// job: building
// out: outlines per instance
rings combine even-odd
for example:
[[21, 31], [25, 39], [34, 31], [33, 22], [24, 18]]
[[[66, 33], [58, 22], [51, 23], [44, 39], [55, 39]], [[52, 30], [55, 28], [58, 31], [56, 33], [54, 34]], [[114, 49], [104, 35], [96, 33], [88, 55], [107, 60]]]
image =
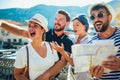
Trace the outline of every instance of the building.
[[[26, 38], [22, 38], [24, 37], [17, 36], [8, 32], [1, 28], [0, 29], [0, 48], [7, 48], [8, 49], [13, 48], [17, 48], [17, 49], [21, 47], [23, 45], [28, 43], [28, 39]], [[13, 24], [17, 25], [26, 29], [27, 29], [27, 26], [26, 25], [19, 22], [17, 22], [10, 20], [5, 20]]]

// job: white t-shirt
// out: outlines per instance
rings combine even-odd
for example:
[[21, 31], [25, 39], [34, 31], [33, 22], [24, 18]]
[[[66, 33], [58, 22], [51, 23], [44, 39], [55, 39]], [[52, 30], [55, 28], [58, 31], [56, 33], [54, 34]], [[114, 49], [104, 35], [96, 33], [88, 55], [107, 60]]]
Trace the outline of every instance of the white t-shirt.
[[[58, 58], [59, 59], [56, 51], [54, 50], [53, 49], [53, 54], [51, 48], [48, 42], [45, 42], [47, 49], [47, 54], [45, 58], [41, 57], [34, 49], [31, 44], [31, 43], [28, 44], [27, 47], [28, 45], [29, 55], [29, 70], [30, 80], [35, 80], [38, 76], [42, 74], [47, 70], [54, 65], [57, 60], [58, 62]], [[17, 51], [17, 55], [14, 65], [16, 68], [24, 68], [25, 66], [26, 64], [27, 66], [27, 57], [26, 46], [23, 47], [19, 50]]]
[[[80, 40], [80, 44], [87, 44], [91, 39], [89, 35], [87, 35]], [[76, 43], [79, 36], [77, 35], [76, 35], [73, 41], [74, 45]]]

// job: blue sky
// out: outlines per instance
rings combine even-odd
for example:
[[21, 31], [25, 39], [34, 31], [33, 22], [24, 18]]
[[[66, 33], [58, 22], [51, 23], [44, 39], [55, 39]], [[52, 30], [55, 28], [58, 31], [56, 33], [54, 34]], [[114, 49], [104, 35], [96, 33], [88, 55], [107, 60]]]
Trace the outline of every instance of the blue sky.
[[0, 0], [0, 9], [13, 8], [13, 7], [20, 8], [29, 8], [36, 5], [41, 4], [51, 5], [64, 6], [82, 6], [86, 5], [91, 4], [102, 2], [108, 2], [112, 0]]

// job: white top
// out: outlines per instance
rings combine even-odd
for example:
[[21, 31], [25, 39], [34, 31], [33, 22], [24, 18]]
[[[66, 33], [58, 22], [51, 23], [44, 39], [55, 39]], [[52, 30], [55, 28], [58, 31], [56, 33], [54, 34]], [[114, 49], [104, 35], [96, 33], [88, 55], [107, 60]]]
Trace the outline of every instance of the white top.
[[[85, 80], [91, 80], [89, 79], [90, 77], [90, 76], [88, 72], [80, 72], [75, 75], [74, 76], [74, 77], [76, 77], [76, 80], [82, 80], [80, 79]], [[89, 35], [87, 35], [80, 40], [80, 44], [87, 44], [91, 39]], [[73, 76], [70, 72], [70, 69], [73, 68], [75, 68], [70, 65], [68, 71], [68, 73], [67, 80], [74, 80], [72, 76]], [[73, 41], [74, 45], [75, 44], [78, 38], [78, 37], [77, 35]], [[73, 57], [72, 53], [71, 55], [71, 59]]]
[[[47, 49], [47, 54], [45, 58], [43, 58], [39, 55], [38, 54], [34, 49], [31, 44], [31, 43], [28, 44], [27, 47], [28, 45], [29, 55], [29, 70], [30, 80], [35, 80], [38, 76], [42, 74], [47, 70], [54, 65], [57, 60], [59, 59], [56, 51], [54, 50], [53, 49], [53, 54], [51, 48], [48, 42], [45, 42]], [[23, 47], [17, 51], [17, 55], [14, 65], [16, 68], [24, 68], [25, 66], [26, 64], [27, 66], [27, 57], [26, 46]]]
[[[80, 40], [80, 44], [87, 44], [91, 39], [89, 35], [87, 35]], [[79, 36], [78, 35], [76, 36], [75, 37], [73, 41], [74, 45], [76, 43]]]
[[[80, 41], [80, 44], [87, 44], [91, 39], [89, 35], [84, 36]], [[73, 40], [74, 45], [76, 43], [79, 36], [77, 34], [77, 37], [76, 35], [74, 39]], [[73, 58], [73, 55], [71, 53], [71, 58]]]

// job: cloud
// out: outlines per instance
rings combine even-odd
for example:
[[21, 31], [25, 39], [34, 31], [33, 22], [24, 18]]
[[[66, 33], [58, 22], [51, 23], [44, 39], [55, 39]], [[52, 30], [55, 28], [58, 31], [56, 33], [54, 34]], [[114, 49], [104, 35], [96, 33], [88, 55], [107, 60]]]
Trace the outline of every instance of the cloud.
[[0, 8], [14, 8], [12, 7], [21, 8], [29, 8], [36, 5], [41, 4], [51, 5], [64, 6], [82, 6], [86, 5], [91, 4], [102, 2], [108, 2], [112, 0], [85, 0], [87, 1], [83, 0], [8, 0], [10, 1], [5, 0], [1, 0], [1, 4], [0, 2], [1, 7]]

